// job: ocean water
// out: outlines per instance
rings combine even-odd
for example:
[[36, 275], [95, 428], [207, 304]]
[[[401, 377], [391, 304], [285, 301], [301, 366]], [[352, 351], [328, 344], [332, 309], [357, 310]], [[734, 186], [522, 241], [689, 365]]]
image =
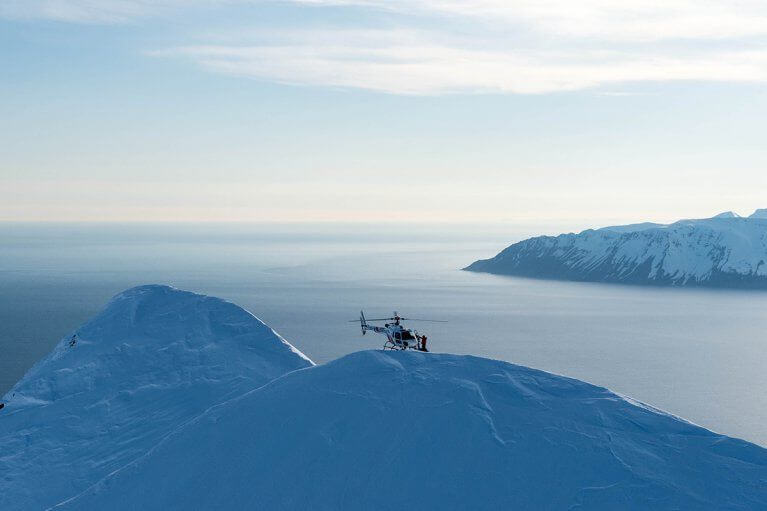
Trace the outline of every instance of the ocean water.
[[520, 230], [469, 226], [414, 227], [285, 225], [40, 225], [8, 224], [0, 226], [0, 394], [6, 391], [61, 338], [99, 311], [111, 296], [133, 285], [161, 283], [225, 298], [249, 309], [319, 364], [357, 350], [380, 348], [384, 339], [374, 334], [361, 335], [353, 321], [363, 308], [369, 317], [389, 316], [396, 309], [401, 315], [445, 320], [449, 323], [414, 323], [406, 325], [428, 333], [430, 350], [497, 358], [585, 380], [652, 405], [719, 432], [767, 445], [767, 292], [655, 288], [536, 280], [462, 272], [460, 268], [479, 258], [489, 257], [511, 242], [532, 233]]

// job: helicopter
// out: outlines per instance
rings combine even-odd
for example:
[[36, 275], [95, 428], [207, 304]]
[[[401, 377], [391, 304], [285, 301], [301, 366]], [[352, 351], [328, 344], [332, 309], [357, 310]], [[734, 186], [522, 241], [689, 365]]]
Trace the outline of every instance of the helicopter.
[[[359, 321], [363, 335], [368, 331], [384, 334], [387, 339], [382, 349], [401, 350], [414, 349], [420, 351], [428, 351], [426, 348], [426, 342], [427, 336], [420, 334], [416, 331], [406, 328], [401, 325], [401, 321], [448, 322], [441, 320], [437, 320], [406, 318], [400, 317], [396, 311], [393, 313], [393, 317], [386, 318], [366, 319], [363, 311], [360, 311], [360, 316], [359, 320], [350, 320], [350, 322], [355, 322]], [[372, 322], [383, 321], [387, 322], [383, 326], [369, 325], [368, 321]]]

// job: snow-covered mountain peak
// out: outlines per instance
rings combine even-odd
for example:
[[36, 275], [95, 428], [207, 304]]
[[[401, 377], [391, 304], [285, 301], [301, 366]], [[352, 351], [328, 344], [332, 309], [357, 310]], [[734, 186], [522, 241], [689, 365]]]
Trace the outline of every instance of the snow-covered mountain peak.
[[465, 270], [502, 274], [583, 281], [614, 282], [641, 284], [767, 288], [767, 221], [757, 216], [741, 218], [730, 211], [711, 218], [682, 220], [667, 225], [646, 223], [609, 227], [597, 230], [586, 230], [579, 233], [536, 237], [511, 245], [490, 259], [476, 261]]
[[[355, 353], [317, 367], [255, 317], [231, 303], [162, 286], [142, 286], [116, 296], [102, 313], [65, 339], [7, 394], [8, 405], [0, 411], [0, 506], [1, 510], [56, 509], [162, 510], [213, 509], [351, 510], [362, 509], [761, 509], [767, 507], [767, 449], [720, 435], [587, 383], [499, 361], [469, 356], [373, 351]], [[617, 234], [591, 231], [591, 235], [611, 237]]]
[[475, 357], [411, 352], [358, 352], [329, 363], [288, 374], [259, 389], [214, 408], [175, 432], [147, 456], [115, 473], [63, 505], [61, 509], [279, 509], [283, 510], [428, 509], [456, 510], [535, 509], [756, 509], [767, 505], [767, 451], [752, 444], [722, 436], [587, 383], [499, 361]]
[[712, 217], [713, 218], [740, 218], [740, 215], [737, 214], [731, 211], [727, 211], [718, 214]]
[[[61, 339], [50, 355], [42, 360], [19, 381], [9, 394], [16, 394], [10, 400], [20, 405], [27, 400], [48, 402], [75, 392], [90, 390], [105, 391], [116, 386], [126, 386], [138, 381], [151, 379], [156, 384], [165, 381], [176, 385], [193, 384], [199, 380], [254, 377], [261, 383], [284, 373], [284, 367], [293, 367], [296, 358], [303, 358], [306, 366], [310, 362], [306, 357], [253, 315], [230, 302], [161, 285], [147, 285], [133, 288], [116, 295], [104, 310], [73, 333]], [[242, 367], [218, 363], [231, 357], [231, 352], [241, 353], [235, 358]]]
[[753, 213], [749, 216], [749, 218], [762, 219], [767, 219], [767, 208], [761, 208], [763, 209], [758, 209]]
[[39, 509], [72, 495], [144, 453], [171, 430], [215, 404], [258, 387], [290, 371], [313, 365], [311, 361], [250, 313], [227, 301], [163, 286], [152, 285], [133, 288], [115, 296], [101, 313], [60, 341], [49, 355], [40, 361], [4, 396], [5, 408], [0, 411], [0, 445], [4, 445], [0, 461], [0, 509]]

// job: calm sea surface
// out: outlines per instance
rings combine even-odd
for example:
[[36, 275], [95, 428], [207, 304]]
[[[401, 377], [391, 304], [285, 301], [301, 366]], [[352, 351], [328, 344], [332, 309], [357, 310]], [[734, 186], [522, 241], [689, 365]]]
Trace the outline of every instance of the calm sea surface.
[[361, 336], [358, 327], [346, 321], [357, 317], [361, 307], [369, 317], [389, 316], [394, 310], [406, 316], [445, 319], [450, 323], [408, 324], [429, 334], [431, 350], [497, 358], [589, 381], [645, 402], [709, 428], [767, 446], [767, 292], [669, 289], [543, 281], [486, 275], [458, 271], [475, 259], [488, 257], [528, 233], [460, 227], [381, 229], [372, 227], [164, 225], [138, 226], [17, 225], [0, 225], [0, 395], [60, 339], [100, 310], [112, 295], [136, 284], [161, 283], [229, 299], [253, 312], [318, 363], [358, 350], [381, 347], [382, 339], [375, 335]]

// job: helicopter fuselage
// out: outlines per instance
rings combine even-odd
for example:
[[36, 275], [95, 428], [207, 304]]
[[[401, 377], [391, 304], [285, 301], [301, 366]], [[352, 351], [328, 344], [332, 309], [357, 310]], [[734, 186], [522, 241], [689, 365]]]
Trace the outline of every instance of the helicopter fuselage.
[[409, 329], [405, 328], [401, 325], [394, 323], [392, 324], [386, 324], [383, 326], [363, 325], [363, 331], [372, 331], [377, 333], [384, 334], [387, 338], [387, 344], [391, 344], [390, 348], [397, 349], [419, 349], [419, 343], [418, 334]]

